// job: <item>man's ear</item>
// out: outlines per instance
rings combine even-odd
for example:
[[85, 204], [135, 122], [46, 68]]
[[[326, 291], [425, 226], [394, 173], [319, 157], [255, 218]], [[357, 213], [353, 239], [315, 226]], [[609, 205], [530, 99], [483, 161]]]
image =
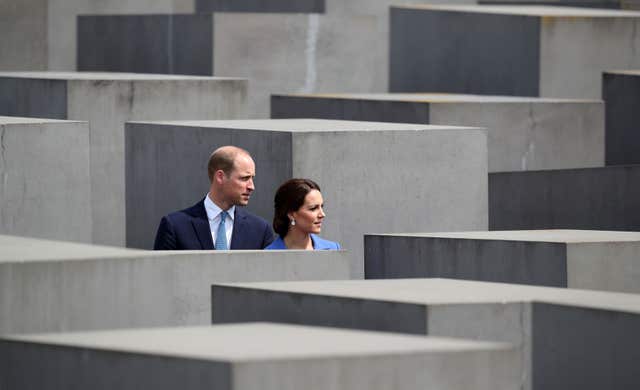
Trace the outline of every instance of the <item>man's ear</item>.
[[222, 184], [226, 176], [223, 170], [217, 170], [214, 174], [214, 180], [215, 180], [217, 184]]

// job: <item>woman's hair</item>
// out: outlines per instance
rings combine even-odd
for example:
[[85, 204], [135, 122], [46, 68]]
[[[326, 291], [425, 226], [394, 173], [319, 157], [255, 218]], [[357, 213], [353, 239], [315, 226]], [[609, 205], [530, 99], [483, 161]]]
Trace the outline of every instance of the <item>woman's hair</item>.
[[274, 207], [273, 230], [281, 237], [285, 237], [288, 231], [290, 222], [288, 215], [289, 212], [298, 210], [304, 204], [304, 200], [307, 194], [312, 190], [316, 190], [320, 191], [319, 185], [310, 179], [294, 178], [283, 183], [276, 192], [274, 200]]

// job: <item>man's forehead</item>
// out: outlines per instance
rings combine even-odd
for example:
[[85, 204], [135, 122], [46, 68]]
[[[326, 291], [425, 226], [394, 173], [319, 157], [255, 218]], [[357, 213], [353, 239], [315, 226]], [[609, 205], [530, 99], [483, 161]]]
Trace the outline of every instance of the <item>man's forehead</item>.
[[235, 158], [234, 163], [233, 170], [239, 172], [248, 173], [252, 173], [255, 169], [255, 165], [253, 159], [248, 155], [244, 154], [240, 154]]

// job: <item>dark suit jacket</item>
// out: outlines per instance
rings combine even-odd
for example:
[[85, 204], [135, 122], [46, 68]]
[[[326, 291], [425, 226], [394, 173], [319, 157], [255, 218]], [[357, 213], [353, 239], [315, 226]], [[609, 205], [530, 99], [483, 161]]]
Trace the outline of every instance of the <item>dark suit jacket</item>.
[[[157, 233], [154, 245], [154, 250], [214, 250], [214, 245], [203, 199], [192, 207], [172, 213], [162, 218]], [[265, 220], [249, 213], [236, 205], [232, 237], [229, 249], [263, 249], [275, 239], [271, 228]]]

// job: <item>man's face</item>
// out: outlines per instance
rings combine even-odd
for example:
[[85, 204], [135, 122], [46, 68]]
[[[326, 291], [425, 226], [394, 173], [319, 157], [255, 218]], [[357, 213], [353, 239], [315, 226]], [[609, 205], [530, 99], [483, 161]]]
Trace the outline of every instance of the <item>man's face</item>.
[[224, 176], [221, 187], [222, 193], [225, 201], [232, 205], [246, 206], [254, 189], [254, 185], [253, 180], [255, 176], [255, 164], [251, 157], [247, 155], [239, 154], [234, 161], [234, 168], [228, 176]]

